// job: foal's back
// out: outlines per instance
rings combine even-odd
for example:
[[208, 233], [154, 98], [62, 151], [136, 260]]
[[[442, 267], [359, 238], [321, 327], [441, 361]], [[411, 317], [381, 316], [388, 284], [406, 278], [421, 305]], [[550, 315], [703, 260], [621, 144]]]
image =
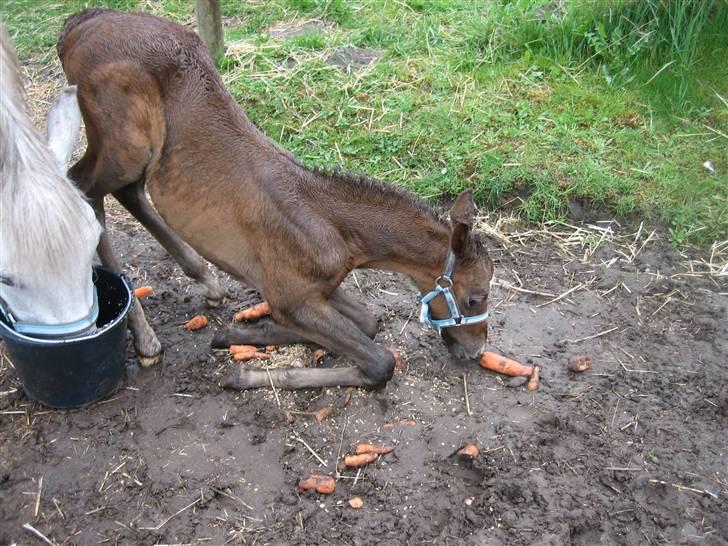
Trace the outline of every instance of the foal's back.
[[[295, 215], [291, 193], [307, 173], [298, 160], [255, 128], [224, 87], [202, 42], [192, 30], [152, 15], [95, 9], [79, 13], [66, 20], [57, 48], [69, 81], [78, 85], [80, 106], [86, 123], [89, 144], [85, 157], [70, 172], [90, 197], [104, 196], [143, 178], [158, 211], [173, 228], [202, 255], [225, 270], [261, 288], [262, 273], [255, 263], [266, 251], [262, 245], [282, 247], [291, 235], [289, 217]], [[266, 238], [256, 237], [265, 221]]]

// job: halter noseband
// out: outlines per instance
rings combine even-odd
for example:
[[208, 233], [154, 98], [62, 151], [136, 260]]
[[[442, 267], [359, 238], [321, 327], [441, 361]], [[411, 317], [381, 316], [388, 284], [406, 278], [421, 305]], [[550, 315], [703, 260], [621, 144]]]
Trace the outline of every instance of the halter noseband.
[[[421, 307], [420, 316], [420, 322], [430, 327], [437, 329], [438, 333], [443, 328], [476, 324], [487, 320], [490, 314], [488, 310], [480, 314], [472, 316], [463, 316], [459, 310], [452, 289], [453, 284], [452, 279], [456, 258], [452, 250], [449, 249], [442, 275], [435, 279], [435, 288], [420, 298]], [[444, 297], [450, 311], [450, 317], [445, 319], [436, 319], [432, 318], [429, 305], [432, 300], [441, 295]]]
[[93, 287], [93, 302], [90, 310], [83, 318], [69, 323], [48, 325], [44, 324], [35, 324], [17, 321], [10, 311], [0, 304], [0, 311], [6, 319], [12, 330], [18, 333], [31, 336], [56, 337], [71, 337], [75, 335], [83, 333], [95, 324], [99, 314], [99, 306], [97, 290], [95, 284]]

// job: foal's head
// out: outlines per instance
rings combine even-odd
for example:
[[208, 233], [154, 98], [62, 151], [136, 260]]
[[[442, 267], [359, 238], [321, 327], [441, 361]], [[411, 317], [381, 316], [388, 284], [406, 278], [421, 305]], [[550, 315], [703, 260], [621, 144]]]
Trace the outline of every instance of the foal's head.
[[92, 209], [80, 192], [59, 170], [59, 164], [67, 162], [78, 135], [80, 119], [74, 87], [61, 94], [49, 115], [49, 148], [38, 135], [25, 113], [22, 88], [17, 72], [17, 59], [4, 29], [0, 26], [0, 123], [0, 296], [4, 307], [19, 325], [15, 330], [30, 335], [69, 335], [92, 324], [84, 319], [91, 314], [95, 300], [92, 278], [92, 263], [101, 231]]
[[[443, 272], [436, 282], [437, 287], [432, 293], [432, 298], [429, 302], [429, 322], [440, 330], [443, 339], [454, 356], [465, 359], [477, 358], [485, 349], [488, 331], [487, 320], [487, 307], [493, 270], [493, 264], [487, 252], [484, 239], [472, 230], [476, 212], [471, 191], [465, 191], [457, 198], [450, 211], [451, 226], [450, 251], [443, 267]], [[429, 297], [425, 295], [423, 302]]]

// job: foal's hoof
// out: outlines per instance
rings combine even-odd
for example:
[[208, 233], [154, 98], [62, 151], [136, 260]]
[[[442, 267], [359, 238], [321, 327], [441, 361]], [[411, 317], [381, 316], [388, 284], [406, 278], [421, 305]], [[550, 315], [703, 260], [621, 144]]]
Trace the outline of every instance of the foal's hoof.
[[142, 367], [147, 368], [155, 365], [161, 361], [162, 355], [160, 352], [159, 354], [150, 357], [146, 357], [139, 355], [137, 355], [138, 362]]
[[146, 343], [138, 344], [134, 344], [138, 362], [142, 367], [147, 368], [155, 365], [161, 361], [163, 352], [162, 347], [155, 334], [150, 338], [146, 339]]
[[211, 347], [217, 349], [224, 348], [228, 348], [231, 344], [229, 341], [229, 332], [228, 328], [222, 328], [215, 333], [211, 342]]
[[223, 300], [222, 296], [218, 299], [213, 299], [208, 297], [206, 300], [207, 306], [211, 308], [215, 308], [219, 307]]
[[221, 303], [224, 297], [225, 293], [224, 289], [217, 279], [211, 278], [203, 282], [203, 295], [205, 296], [208, 307], [217, 308]]

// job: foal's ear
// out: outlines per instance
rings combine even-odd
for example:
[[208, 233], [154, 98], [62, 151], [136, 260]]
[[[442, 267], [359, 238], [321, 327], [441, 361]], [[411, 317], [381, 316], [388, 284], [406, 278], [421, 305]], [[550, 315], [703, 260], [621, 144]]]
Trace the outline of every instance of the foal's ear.
[[450, 211], [450, 217], [452, 225], [451, 243], [451, 247], [456, 257], [464, 258], [469, 252], [469, 236], [477, 211], [473, 199], [472, 190], [465, 190], [456, 199]]

